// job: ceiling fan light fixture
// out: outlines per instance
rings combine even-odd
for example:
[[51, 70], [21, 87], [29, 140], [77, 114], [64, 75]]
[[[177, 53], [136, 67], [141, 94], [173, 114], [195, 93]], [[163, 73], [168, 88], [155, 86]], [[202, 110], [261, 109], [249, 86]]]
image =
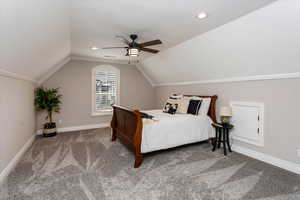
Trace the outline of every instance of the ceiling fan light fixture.
[[131, 56], [135, 56], [135, 57], [139, 55], [139, 49], [137, 48], [129, 48], [128, 51], [128, 55]]
[[198, 19], [203, 19], [207, 18], [207, 14], [204, 12], [202, 12], [197, 15]]

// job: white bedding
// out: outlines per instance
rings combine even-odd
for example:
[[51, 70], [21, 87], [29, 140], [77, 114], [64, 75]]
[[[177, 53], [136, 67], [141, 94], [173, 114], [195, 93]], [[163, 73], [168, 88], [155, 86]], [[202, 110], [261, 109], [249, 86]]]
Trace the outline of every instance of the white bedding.
[[189, 114], [178, 114], [172, 115], [167, 113], [163, 113], [162, 110], [152, 110], [148, 111], [142, 111], [146, 113], [154, 116], [154, 120], [143, 119], [142, 143], [141, 148], [141, 152], [145, 153], [158, 150], [170, 148], [186, 144], [193, 143], [206, 140], [214, 136], [215, 132], [212, 126], [211, 127], [212, 121], [207, 115], [199, 115], [197, 116]]

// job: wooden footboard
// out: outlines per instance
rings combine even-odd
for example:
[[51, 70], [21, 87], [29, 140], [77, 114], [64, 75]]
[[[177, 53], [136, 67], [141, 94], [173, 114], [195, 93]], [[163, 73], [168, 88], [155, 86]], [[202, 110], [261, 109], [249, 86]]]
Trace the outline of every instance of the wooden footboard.
[[117, 138], [130, 149], [135, 153], [135, 160], [134, 167], [137, 168], [140, 166], [143, 160], [143, 155], [141, 152], [142, 130], [143, 126], [142, 121], [141, 114], [139, 110], [132, 110], [119, 106], [113, 106], [113, 117], [111, 122], [112, 134], [112, 141], [115, 141]]

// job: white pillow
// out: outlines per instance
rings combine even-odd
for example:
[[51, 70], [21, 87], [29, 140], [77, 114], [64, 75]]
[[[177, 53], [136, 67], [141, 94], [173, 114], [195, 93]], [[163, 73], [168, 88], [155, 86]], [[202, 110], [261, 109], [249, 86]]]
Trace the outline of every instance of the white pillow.
[[[174, 104], [178, 104], [178, 107], [180, 107], [181, 101], [181, 99], [171, 99], [169, 98], [164, 105], [163, 111], [164, 111], [167, 103]], [[178, 111], [178, 108], [177, 109]]]
[[211, 99], [212, 98], [202, 98], [202, 104], [199, 111], [199, 115], [207, 115], [210, 107]]
[[202, 100], [201, 106], [198, 114], [201, 115], [207, 115], [208, 113], [211, 101], [211, 98], [207, 97], [209, 98], [205, 98], [194, 96], [193, 97], [189, 97], [190, 101], [191, 99], [196, 100]]
[[190, 100], [190, 98], [184, 97], [182, 98], [177, 110], [177, 113], [186, 114], [187, 112]]
[[187, 112], [190, 100], [202, 100], [201, 106], [199, 111], [198, 114], [199, 115], [207, 115], [208, 113], [211, 101], [211, 98], [205, 98], [194, 96], [192, 97], [183, 97], [181, 100], [181, 101], [178, 106], [177, 113], [179, 113], [186, 114]]

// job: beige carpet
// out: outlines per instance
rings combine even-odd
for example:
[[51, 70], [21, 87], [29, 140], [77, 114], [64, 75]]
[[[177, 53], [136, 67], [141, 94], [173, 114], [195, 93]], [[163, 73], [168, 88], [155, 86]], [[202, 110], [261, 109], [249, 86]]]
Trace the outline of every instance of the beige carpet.
[[179, 199], [224, 200], [235, 199], [300, 200], [300, 176], [233, 152], [227, 157], [223, 156], [222, 151], [212, 152], [210, 144], [196, 144], [148, 155], [139, 169], [133, 169], [134, 155], [118, 142], [112, 143], [110, 139], [110, 129], [99, 129], [87, 131], [60, 134], [55, 138], [37, 138], [33, 145], [20, 162], [14, 172], [9, 175], [8, 179], [0, 189], [0, 199], [23, 200], [101, 200], [135, 200], [148, 199], [146, 200], [167, 199], [174, 200]]

